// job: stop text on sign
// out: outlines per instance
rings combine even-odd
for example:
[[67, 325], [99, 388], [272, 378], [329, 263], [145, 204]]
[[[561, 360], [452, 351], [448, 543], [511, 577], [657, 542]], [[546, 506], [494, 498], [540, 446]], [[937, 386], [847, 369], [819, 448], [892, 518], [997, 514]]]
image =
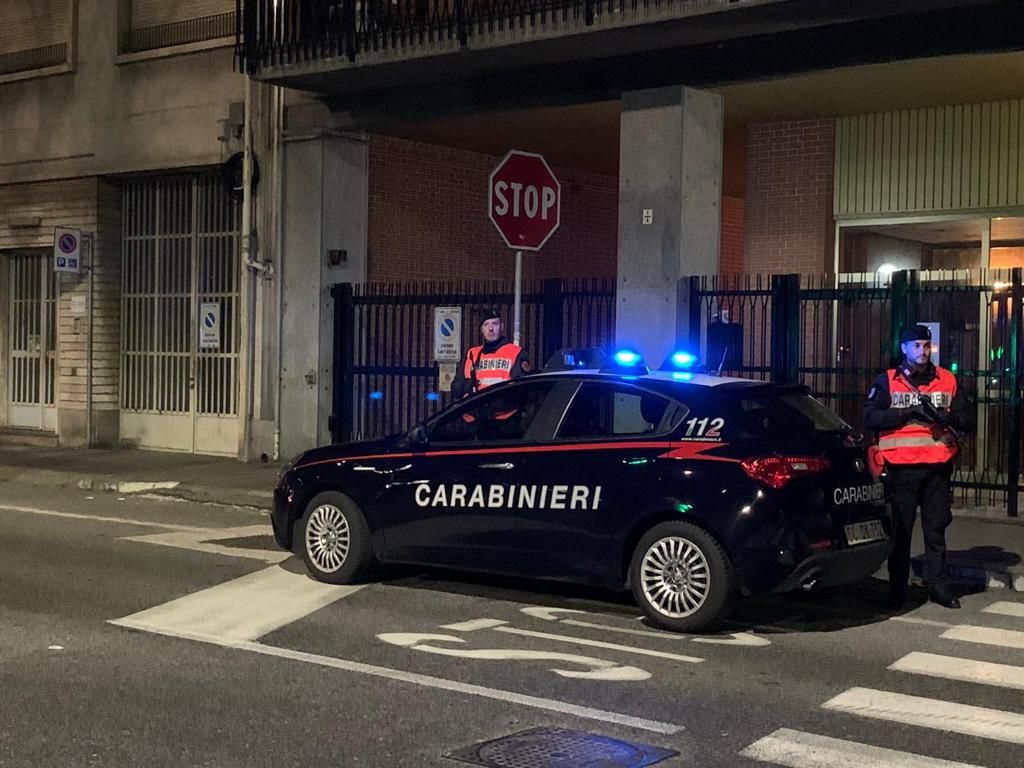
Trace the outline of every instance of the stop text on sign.
[[491, 174], [489, 184], [489, 217], [508, 246], [520, 250], [539, 250], [559, 226], [561, 194], [560, 184], [542, 156], [514, 150], [508, 153]]
[[[557, 195], [553, 187], [544, 187], [540, 190], [532, 185], [527, 186], [524, 191], [522, 183], [499, 181], [495, 184], [494, 194], [497, 200], [494, 212], [501, 217], [510, 213], [514, 217], [519, 217], [521, 212], [531, 219], [536, 217], [539, 209], [541, 219], [547, 222], [549, 215], [557, 200]], [[511, 204], [508, 198], [509, 191], [511, 195]]]

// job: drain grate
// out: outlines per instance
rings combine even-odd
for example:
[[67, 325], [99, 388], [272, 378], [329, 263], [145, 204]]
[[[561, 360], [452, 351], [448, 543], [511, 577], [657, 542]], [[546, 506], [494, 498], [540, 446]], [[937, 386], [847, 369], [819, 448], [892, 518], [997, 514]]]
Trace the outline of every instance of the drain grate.
[[538, 727], [475, 745], [449, 753], [447, 757], [487, 768], [643, 768], [678, 754], [678, 752], [648, 745], [634, 743], [599, 735], [553, 727]]

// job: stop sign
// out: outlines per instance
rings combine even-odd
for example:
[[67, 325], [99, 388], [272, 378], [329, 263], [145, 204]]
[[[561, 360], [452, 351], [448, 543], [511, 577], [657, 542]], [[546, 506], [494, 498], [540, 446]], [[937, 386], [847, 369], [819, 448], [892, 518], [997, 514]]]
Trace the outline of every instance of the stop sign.
[[559, 182], [541, 155], [511, 150], [489, 176], [489, 217], [509, 247], [521, 250], [538, 251], [559, 226], [561, 194]]

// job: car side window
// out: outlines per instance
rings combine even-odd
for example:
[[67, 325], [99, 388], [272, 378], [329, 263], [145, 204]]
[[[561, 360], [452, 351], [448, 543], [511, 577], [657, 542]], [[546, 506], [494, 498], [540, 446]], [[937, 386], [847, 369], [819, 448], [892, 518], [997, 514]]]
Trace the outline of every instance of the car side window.
[[464, 406], [442, 416], [434, 423], [430, 433], [430, 442], [469, 441], [512, 441], [524, 439], [542, 406], [554, 387], [554, 381], [524, 383], [501, 388], [493, 392], [485, 392], [475, 397]]
[[560, 439], [605, 438], [613, 437], [648, 436], [670, 432], [677, 425], [686, 413], [686, 409], [659, 395], [623, 386], [589, 382], [582, 386], [575, 396], [556, 435]]

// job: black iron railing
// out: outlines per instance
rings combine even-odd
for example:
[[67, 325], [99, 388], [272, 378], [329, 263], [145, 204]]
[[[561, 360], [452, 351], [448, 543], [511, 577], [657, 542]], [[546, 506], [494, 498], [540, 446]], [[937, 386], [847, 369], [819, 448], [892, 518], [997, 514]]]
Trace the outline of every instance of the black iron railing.
[[832, 275], [719, 276], [689, 278], [690, 338], [699, 343], [702, 359], [724, 373], [808, 385], [814, 394], [854, 426], [861, 427], [864, 399], [879, 372], [898, 362], [900, 332], [909, 322], [938, 321], [940, 332], [938, 351], [940, 363], [956, 372], [960, 385], [977, 406], [978, 430], [962, 446], [954, 481], [963, 503], [973, 506], [1005, 506], [1010, 516], [1017, 516], [1024, 448], [1024, 314], [1019, 310], [1024, 294], [1022, 269], [962, 271], [923, 277], [917, 272], [897, 272], [888, 277], [873, 275], [836, 277]]
[[43, 69], [64, 64], [67, 60], [67, 44], [62, 42], [57, 44], [32, 49], [0, 54], [0, 75], [4, 75]]
[[680, 16], [708, 14], [746, 6], [786, 1], [782, 0], [237, 0], [237, 52], [244, 69], [253, 74], [265, 67], [343, 57], [353, 62], [360, 54], [447, 42], [464, 47], [473, 38], [513, 29], [540, 28], [557, 24], [591, 26], [600, 21], [642, 11], [662, 11]]
[[[439, 368], [433, 359], [434, 346], [433, 313], [435, 307], [462, 307], [461, 354], [478, 342], [480, 311], [496, 307], [511, 326], [514, 299], [513, 286], [499, 283], [382, 283], [365, 285], [339, 284], [331, 291], [335, 301], [334, 414], [330, 428], [335, 440], [361, 439], [404, 431], [449, 403], [451, 393], [438, 390]], [[613, 341], [615, 320], [615, 281], [595, 279], [553, 280], [523, 284], [521, 344], [537, 369], [559, 349], [608, 345]]]
[[201, 42], [234, 36], [236, 32], [236, 13], [230, 12], [158, 25], [129, 29], [123, 33], [121, 53], [130, 53]]

